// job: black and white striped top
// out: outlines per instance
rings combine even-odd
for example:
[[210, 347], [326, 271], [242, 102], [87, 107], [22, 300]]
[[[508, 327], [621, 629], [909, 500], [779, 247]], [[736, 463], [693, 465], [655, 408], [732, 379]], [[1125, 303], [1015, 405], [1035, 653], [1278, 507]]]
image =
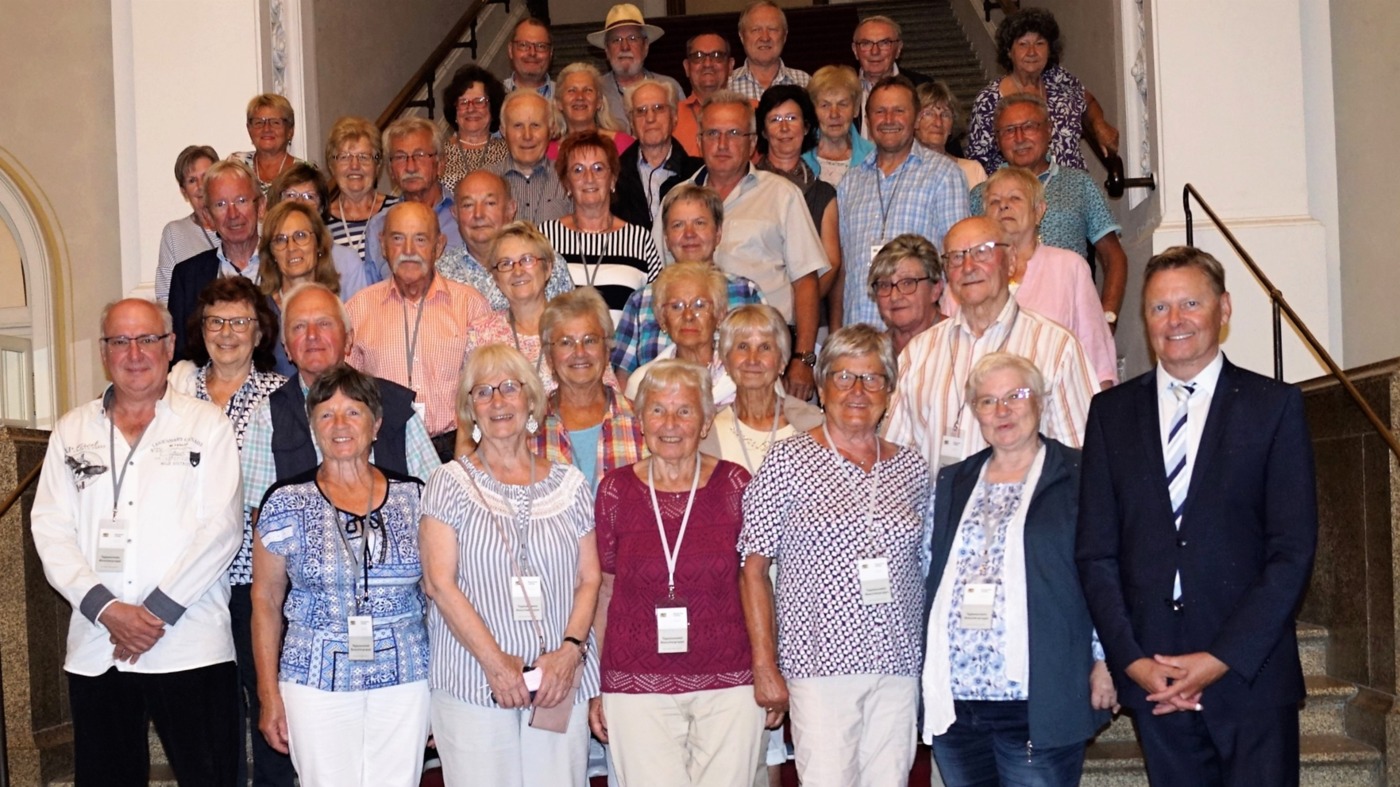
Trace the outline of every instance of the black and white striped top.
[[629, 296], [656, 278], [662, 267], [661, 258], [654, 244], [650, 229], [623, 222], [621, 229], [601, 233], [581, 232], [567, 227], [560, 221], [549, 221], [540, 225], [538, 230], [550, 240], [557, 259], [567, 262], [575, 286], [593, 286], [599, 291], [612, 313], [614, 324], [618, 323]]
[[[363, 220], [346, 220], [333, 216], [328, 211], [323, 213], [322, 219], [330, 232], [333, 243], [346, 246], [356, 251], [363, 262], [365, 258], [365, 240], [368, 223], [373, 217]], [[394, 205], [401, 201], [401, 197], [395, 196], [387, 196], [379, 212], [384, 212]]]
[[[469, 471], [454, 460], [431, 473], [420, 506], [421, 513], [444, 522], [457, 532], [458, 585], [504, 652], [532, 664], [540, 654], [539, 639], [532, 621], [514, 621], [509, 587], [513, 562], [501, 534], [505, 535], [524, 572], [542, 578], [541, 621], [547, 650], [559, 648], [573, 605], [581, 539], [594, 530], [594, 502], [590, 484], [574, 465], [555, 463], [548, 475], [531, 486], [502, 484], [473, 466]], [[430, 644], [429, 681], [431, 690], [441, 689], [468, 704], [495, 707], [483, 667], [451, 632], [435, 604], [430, 606], [427, 621]], [[575, 705], [599, 694], [600, 688], [597, 652], [591, 635], [583, 681], [574, 699]]]

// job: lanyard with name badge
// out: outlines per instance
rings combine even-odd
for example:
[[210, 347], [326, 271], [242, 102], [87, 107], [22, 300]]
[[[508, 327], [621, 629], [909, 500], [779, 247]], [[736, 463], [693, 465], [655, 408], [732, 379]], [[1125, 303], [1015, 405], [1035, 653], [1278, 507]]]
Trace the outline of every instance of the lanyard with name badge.
[[702, 457], [696, 453], [695, 460], [696, 464], [688, 499], [681, 521], [676, 543], [673, 550], [666, 535], [662, 515], [653, 480], [653, 459], [648, 461], [647, 484], [668, 571], [668, 590], [666, 598], [656, 603], [657, 653], [688, 653], [688, 610], [683, 599], [678, 599], [675, 594], [675, 572], [681, 547], [688, 525], [698, 488], [701, 473]]
[[877, 174], [876, 186], [881, 208], [881, 226], [877, 243], [871, 245], [870, 260], [872, 264], [875, 257], [883, 247], [885, 241], [889, 212], [893, 209], [899, 186], [905, 170], [902, 165], [898, 173], [894, 176], [888, 204], [886, 201], [880, 176], [878, 164], [876, 164]]
[[[888, 557], [874, 554], [870, 556], [856, 559], [855, 566], [862, 606], [893, 603]], [[874, 533], [875, 510], [880, 487], [881, 457], [880, 441], [877, 435], [875, 460], [872, 469], [869, 500], [866, 509], [865, 532], [870, 538], [870, 548], [873, 553], [881, 552]], [[823, 421], [822, 428], [823, 434], [838, 462], [848, 461], [842, 457], [831, 436], [827, 424]]]
[[115, 454], [115, 422], [109, 414], [109, 454], [111, 466], [113, 492], [111, 517], [99, 524], [99, 539], [95, 570], [101, 572], [124, 572], [125, 550], [129, 540], [127, 533], [129, 525], [126, 520], [118, 519], [120, 496], [127, 470], [146, 432], [142, 432], [131, 445], [126, 461], [122, 463], [118, 475]]
[[[509, 537], [498, 521], [493, 517], [498, 534], [511, 560], [512, 576], [508, 586], [512, 610], [512, 620], [519, 622], [538, 621], [538, 611], [543, 601], [542, 580], [539, 574], [531, 570], [530, 562], [526, 550], [526, 531], [517, 526], [518, 550], [523, 557], [518, 560], [512, 548]], [[478, 449], [475, 453], [488, 475], [495, 478], [495, 474], [484, 454]], [[532, 456], [530, 463], [529, 489], [533, 488], [536, 481], [536, 464]], [[546, 653], [542, 629], [539, 633], [540, 654]], [[514, 523], [515, 516], [508, 518]], [[469, 478], [475, 483], [469, 472]]]
[[[354, 518], [350, 518], [342, 527], [337, 516], [336, 531], [351, 563], [352, 577], [353, 611], [347, 618], [349, 661], [374, 661], [373, 623], [372, 614], [360, 614], [361, 605], [369, 601], [369, 572], [372, 562], [370, 555], [370, 539], [374, 509], [374, 480], [372, 475], [366, 509], [361, 530], [361, 555], [357, 557], [347, 535]], [[386, 528], [381, 539], [388, 539]]]
[[[958, 383], [955, 370], [951, 370], [949, 378], [953, 385], [958, 401], [952, 411], [957, 413], [954, 422], [950, 425], [946, 425], [941, 440], [939, 458], [939, 469], [966, 459], [961, 423], [966, 406], [965, 395], [965, 385]], [[1020, 313], [1019, 307], [1015, 313], [998, 348], [993, 352], [1004, 352], [1008, 344]], [[969, 346], [969, 369], [976, 359], [972, 357], [975, 353], [976, 339]]]

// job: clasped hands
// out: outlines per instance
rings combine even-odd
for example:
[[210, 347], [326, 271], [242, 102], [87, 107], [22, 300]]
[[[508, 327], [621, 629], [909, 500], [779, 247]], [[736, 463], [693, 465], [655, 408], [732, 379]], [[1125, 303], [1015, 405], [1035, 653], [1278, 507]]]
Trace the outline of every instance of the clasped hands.
[[1173, 656], [1155, 655], [1151, 658], [1141, 658], [1128, 665], [1125, 673], [1147, 692], [1147, 700], [1155, 704], [1152, 710], [1153, 715], [1163, 715], [1180, 711], [1203, 711], [1201, 700], [1203, 691], [1226, 674], [1230, 667], [1211, 654], [1204, 651]]
[[152, 648], [165, 633], [165, 623], [143, 606], [118, 602], [111, 603], [97, 618], [109, 631], [109, 640], [114, 646], [114, 659], [120, 662], [136, 663], [140, 656]]

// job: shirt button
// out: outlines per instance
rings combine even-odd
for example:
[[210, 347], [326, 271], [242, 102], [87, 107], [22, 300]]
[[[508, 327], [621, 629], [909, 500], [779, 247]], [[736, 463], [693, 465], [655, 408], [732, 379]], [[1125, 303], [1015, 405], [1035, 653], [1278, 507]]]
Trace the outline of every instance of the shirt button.
[[1179, 538], [1176, 543], [1179, 548], [1183, 548], [1187, 546], [1187, 540], [1183, 538]]

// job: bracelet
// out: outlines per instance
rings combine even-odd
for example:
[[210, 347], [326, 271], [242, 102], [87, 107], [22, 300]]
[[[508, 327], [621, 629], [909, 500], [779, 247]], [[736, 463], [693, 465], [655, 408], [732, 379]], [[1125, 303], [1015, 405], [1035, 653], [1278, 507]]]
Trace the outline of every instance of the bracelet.
[[570, 636], [563, 637], [563, 642], [575, 644], [580, 651], [580, 661], [586, 660], [587, 646], [585, 642], [577, 638]]

